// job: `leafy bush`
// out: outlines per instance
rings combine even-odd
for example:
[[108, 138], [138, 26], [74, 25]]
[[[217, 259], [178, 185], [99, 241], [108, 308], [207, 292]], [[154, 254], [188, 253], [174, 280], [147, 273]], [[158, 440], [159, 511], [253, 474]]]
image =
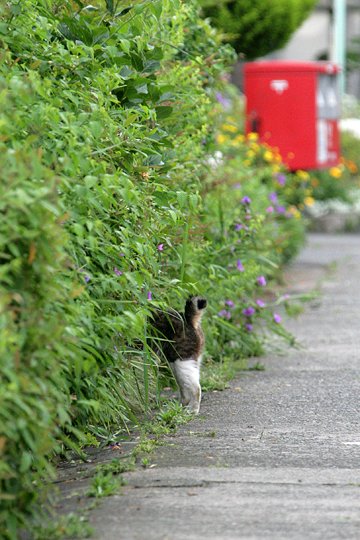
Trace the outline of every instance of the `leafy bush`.
[[249, 60], [265, 55], [284, 46], [295, 31], [305, 19], [316, 4], [316, 0], [239, 0], [231, 2], [224, 0], [217, 1], [211, 0], [202, 0], [203, 10], [205, 16], [210, 18], [213, 24], [225, 33], [225, 38], [235, 47], [236, 51], [243, 54]]
[[[21, 141], [16, 138], [24, 128], [23, 111], [35, 106], [37, 97], [29, 83], [22, 78], [12, 74], [8, 79], [0, 78], [0, 96], [2, 112], [2, 136], [0, 140], [0, 237], [1, 280], [0, 299], [0, 350], [1, 364], [0, 409], [0, 463], [1, 501], [0, 522], [7, 521], [9, 537], [16, 537], [17, 521], [30, 510], [36, 497], [37, 483], [49, 466], [45, 458], [56, 446], [55, 436], [60, 437], [59, 427], [69, 422], [69, 396], [62, 372], [66, 350], [63, 305], [63, 296], [69, 292], [67, 282], [59, 283], [59, 274], [65, 263], [63, 248], [66, 239], [60, 224], [61, 212], [57, 204], [58, 181], [52, 170], [43, 165], [41, 147], [33, 150], [38, 141], [36, 134], [30, 133]], [[9, 56], [2, 54], [2, 60], [9, 61]]]
[[[0, 8], [0, 96], [3, 113], [0, 142], [1, 188], [1, 241], [0, 340], [2, 351], [1, 377], [5, 382], [0, 391], [0, 473], [4, 538], [14, 538], [37, 504], [40, 481], [50, 474], [48, 458], [74, 444], [74, 438], [102, 436], [115, 426], [124, 427], [156, 403], [161, 387], [161, 368], [147, 347], [147, 318], [150, 307], [171, 305], [181, 308], [187, 295], [196, 292], [208, 296], [211, 304], [207, 325], [209, 356], [216, 360], [232, 354], [249, 355], [259, 352], [261, 333], [265, 322], [276, 332], [284, 334], [270, 304], [266, 310], [256, 300], [266, 281], [294, 251], [291, 240], [302, 230], [301, 222], [266, 213], [269, 190], [256, 170], [241, 165], [237, 174], [250, 180], [234, 197], [234, 184], [209, 175], [209, 158], [215, 127], [213, 119], [216, 91], [221, 89], [220, 73], [234, 57], [231, 48], [221, 46], [215, 30], [198, 17], [196, 3], [174, 0], [138, 2], [117, 8], [113, 2], [89, 4], [41, 0], [11, 1]], [[232, 174], [239, 164], [235, 157], [227, 174]]]

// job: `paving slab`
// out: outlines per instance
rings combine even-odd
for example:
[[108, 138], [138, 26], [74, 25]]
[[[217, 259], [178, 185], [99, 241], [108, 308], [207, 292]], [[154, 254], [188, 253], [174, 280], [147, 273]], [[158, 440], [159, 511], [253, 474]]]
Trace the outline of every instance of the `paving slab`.
[[319, 539], [360, 539], [360, 533], [360, 286], [360, 235], [323, 235], [311, 234], [306, 247], [287, 273], [289, 288], [294, 292], [306, 292], [321, 282], [322, 295], [306, 306], [301, 317], [286, 322], [286, 326], [295, 334], [302, 347], [260, 358], [266, 370], [240, 373], [225, 391], [205, 394], [200, 416], [165, 439], [166, 445], [159, 448], [152, 456], [153, 468], [126, 474], [128, 484], [120, 494], [106, 499], [89, 515], [98, 540], [133, 540], [272, 539], [276, 540]]

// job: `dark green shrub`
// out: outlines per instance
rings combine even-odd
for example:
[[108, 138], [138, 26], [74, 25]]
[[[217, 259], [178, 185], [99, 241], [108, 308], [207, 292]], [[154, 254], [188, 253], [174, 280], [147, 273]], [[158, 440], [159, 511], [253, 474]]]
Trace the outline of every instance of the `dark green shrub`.
[[[69, 395], [62, 371], [65, 366], [66, 336], [64, 325], [63, 300], [68, 288], [65, 281], [60, 284], [59, 275], [65, 264], [63, 248], [65, 237], [60, 224], [61, 220], [57, 191], [59, 183], [52, 170], [43, 165], [41, 148], [36, 134], [30, 133], [20, 141], [16, 138], [24, 128], [23, 112], [35, 106], [36, 94], [27, 78], [10, 74], [7, 80], [0, 78], [1, 126], [0, 151], [0, 327], [0, 485], [0, 526], [6, 522], [8, 530], [6, 535], [2, 529], [1, 536], [15, 538], [18, 525], [30, 513], [37, 499], [38, 483], [49, 467], [46, 457], [57, 447], [56, 438], [60, 437], [60, 427], [69, 422]], [[11, 61], [3, 54], [0, 61]]]
[[222, 0], [218, 1], [210, 0], [201, 0], [204, 16], [209, 17], [212, 23], [225, 34], [225, 39], [233, 45], [238, 53], [242, 53], [249, 60], [263, 56], [275, 50], [282, 48], [314, 7], [317, 0], [238, 0], [234, 1]]

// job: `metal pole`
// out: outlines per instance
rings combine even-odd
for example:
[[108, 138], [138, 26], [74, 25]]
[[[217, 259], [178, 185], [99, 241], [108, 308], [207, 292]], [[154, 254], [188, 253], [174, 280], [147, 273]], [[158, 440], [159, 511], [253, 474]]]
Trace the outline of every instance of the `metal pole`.
[[339, 77], [339, 88], [341, 98], [345, 91], [346, 67], [346, 10], [347, 12], [346, 0], [333, 0], [334, 26], [334, 30], [333, 37], [334, 35], [333, 61], [342, 69]]

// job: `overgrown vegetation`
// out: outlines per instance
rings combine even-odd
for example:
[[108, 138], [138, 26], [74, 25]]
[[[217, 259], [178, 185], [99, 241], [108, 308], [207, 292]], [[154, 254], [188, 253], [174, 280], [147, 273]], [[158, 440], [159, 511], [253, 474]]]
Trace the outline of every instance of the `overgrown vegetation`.
[[[196, 2], [172, 0], [119, 4], [111, 1], [92, 3], [49, 0], [13, 0], [0, 6], [0, 101], [2, 106], [0, 148], [0, 281], [0, 375], [0, 425], [1, 537], [15, 539], [40, 506], [43, 482], [51, 475], [50, 458], [94, 437], [106, 437], [114, 425], [125, 427], [158, 403], [161, 389], [168, 376], [148, 349], [146, 319], [152, 306], [182, 308], [186, 297], [196, 292], [208, 296], [210, 307], [206, 323], [208, 358], [215, 364], [232, 355], [243, 359], [260, 351], [262, 331], [274, 331], [286, 337], [274, 306], [263, 298], [267, 281], [278, 274], [280, 265], [294, 255], [303, 238], [303, 222], [281, 212], [267, 212], [272, 188], [262, 170], [236, 156], [226, 165], [221, 179], [212, 164], [216, 123], [213, 111], [222, 112], [216, 98], [223, 85], [220, 75], [235, 57], [231, 47], [222, 46], [215, 31], [199, 17]], [[93, 486], [95, 496], [109, 484], [106, 479]], [[164, 424], [176, 422], [170, 412]]]

